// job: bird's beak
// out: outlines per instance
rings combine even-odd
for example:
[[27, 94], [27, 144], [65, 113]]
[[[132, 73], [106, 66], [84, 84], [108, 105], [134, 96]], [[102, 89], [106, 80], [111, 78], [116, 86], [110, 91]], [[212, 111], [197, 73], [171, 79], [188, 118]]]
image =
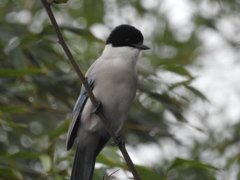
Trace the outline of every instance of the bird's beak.
[[132, 47], [142, 50], [146, 50], [151, 49], [149, 47], [143, 44], [132, 44]]

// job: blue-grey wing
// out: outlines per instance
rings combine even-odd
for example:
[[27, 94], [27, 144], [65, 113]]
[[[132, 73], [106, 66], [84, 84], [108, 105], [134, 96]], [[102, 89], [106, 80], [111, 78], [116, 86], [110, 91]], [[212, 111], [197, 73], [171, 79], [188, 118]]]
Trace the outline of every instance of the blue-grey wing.
[[[75, 105], [73, 110], [70, 122], [68, 131], [66, 145], [67, 143], [67, 150], [69, 150], [73, 145], [74, 141], [77, 136], [78, 129], [80, 124], [81, 113], [83, 109], [88, 98], [87, 92], [86, 91], [83, 85], [81, 91], [81, 92]], [[90, 79], [88, 79], [88, 83], [91, 89], [95, 88], [94, 87], [94, 81]]]

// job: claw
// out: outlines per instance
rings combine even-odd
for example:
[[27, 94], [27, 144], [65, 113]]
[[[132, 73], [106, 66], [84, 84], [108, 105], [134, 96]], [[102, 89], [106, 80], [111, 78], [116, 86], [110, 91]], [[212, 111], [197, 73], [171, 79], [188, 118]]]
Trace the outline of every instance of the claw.
[[102, 104], [99, 100], [96, 108], [95, 106], [95, 109], [90, 113], [93, 114], [97, 114], [101, 111], [102, 107]]
[[122, 136], [119, 135], [115, 140], [114, 138], [114, 141], [110, 144], [114, 147], [115, 147], [122, 143], [123, 143], [123, 139]]

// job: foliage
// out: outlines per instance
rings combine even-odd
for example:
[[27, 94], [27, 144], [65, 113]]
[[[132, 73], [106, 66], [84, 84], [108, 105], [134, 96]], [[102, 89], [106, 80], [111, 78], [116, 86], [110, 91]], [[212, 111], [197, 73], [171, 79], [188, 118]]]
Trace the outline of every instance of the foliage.
[[[69, 178], [74, 152], [67, 152], [65, 146], [66, 135], [71, 111], [80, 91], [81, 83], [57, 41], [56, 36], [40, 1], [36, 0], [1, 0], [0, 7], [0, 114], [0, 179], [5, 180], [9, 179], [14, 180], [48, 179], [63, 180]], [[146, 44], [150, 45], [152, 51], [144, 52], [138, 66], [139, 76], [139, 89], [129, 117], [121, 132], [129, 145], [133, 147], [141, 143], [158, 143], [163, 140], [171, 141], [181, 146], [180, 142], [174, 136], [170, 130], [174, 124], [188, 124], [188, 120], [184, 114], [195, 100], [199, 99], [206, 101], [212, 101], [191, 84], [195, 80], [188, 68], [194, 65], [196, 59], [202, 55], [201, 49], [202, 44], [197, 35], [197, 28], [190, 33], [186, 39], [179, 38], [178, 31], [172, 27], [166, 15], [159, 12], [159, 8], [147, 8], [141, 0], [108, 1], [78, 0], [62, 1], [55, 0], [58, 4], [52, 4], [52, 8], [62, 30], [67, 42], [79, 64], [81, 69], [85, 72], [93, 61], [100, 55], [104, 47], [104, 38], [99, 39], [92, 29], [97, 26], [103, 33], [108, 32], [115, 26], [115, 22], [111, 22], [110, 15], [116, 14], [122, 22], [134, 23], [135, 19], [131, 21], [124, 16], [126, 9], [136, 13], [136, 20], [150, 23], [155, 28], [146, 37]], [[190, 154], [186, 159], [179, 157], [175, 159], [167, 158], [152, 167], [138, 165], [137, 169], [144, 180], [150, 179], [189, 179], [193, 180], [202, 179], [216, 179], [216, 174], [220, 169], [203, 161], [198, 155], [201, 151], [212, 150], [222, 155], [230, 147], [239, 143], [239, 134], [240, 124], [228, 128], [231, 133], [231, 138], [219, 141], [211, 130], [206, 128], [209, 134], [209, 139], [212, 143], [195, 141], [193, 147], [189, 147]], [[117, 148], [106, 147], [96, 160], [103, 165], [95, 171], [95, 179], [102, 179], [102, 176], [108, 177], [110, 169], [118, 166], [123, 172], [127, 172], [128, 168], [117, 152]], [[205, 26], [217, 30], [214, 24], [219, 15], [228, 16], [224, 10], [215, 15], [207, 18], [202, 14], [196, 14], [192, 22], [197, 27]], [[226, 171], [239, 164], [240, 158], [239, 153], [228, 158], [225, 168]], [[236, 1], [221, 1], [234, 11], [240, 7]], [[177, 81], [161, 78], [160, 73], [170, 74], [181, 79]], [[170, 113], [175, 121], [170, 121], [165, 113]], [[199, 2], [191, 1], [197, 9]], [[111, 179], [118, 179], [117, 171]], [[210, 5], [218, 1], [209, 1]]]

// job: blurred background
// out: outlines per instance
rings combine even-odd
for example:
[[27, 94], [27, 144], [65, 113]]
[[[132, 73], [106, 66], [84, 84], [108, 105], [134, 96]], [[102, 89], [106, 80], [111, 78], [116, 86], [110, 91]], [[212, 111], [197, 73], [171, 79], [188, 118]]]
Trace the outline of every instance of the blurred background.
[[[104, 48], [106, 38], [114, 27], [121, 24], [130, 24], [141, 30], [145, 38], [145, 44], [152, 48], [148, 51], [144, 51], [138, 63], [139, 81], [137, 94], [130, 114], [120, 133], [124, 138], [131, 156], [143, 180], [214, 180], [235, 180], [240, 179], [240, 64], [240, 19], [239, 15], [240, 5], [240, 0], [138, 0], [70, 0], [65, 4], [52, 4], [52, 9], [69, 47], [83, 72], [87, 70]], [[67, 151], [65, 146], [66, 134], [72, 109], [80, 91], [81, 83], [59, 44], [44, 8], [39, 0], [0, 0], [0, 180], [69, 180], [75, 150]], [[132, 176], [127, 167], [117, 148], [107, 146], [98, 157], [95, 171], [94, 180], [106, 178], [116, 170], [121, 170], [112, 175], [111, 179], [131, 179]]]

